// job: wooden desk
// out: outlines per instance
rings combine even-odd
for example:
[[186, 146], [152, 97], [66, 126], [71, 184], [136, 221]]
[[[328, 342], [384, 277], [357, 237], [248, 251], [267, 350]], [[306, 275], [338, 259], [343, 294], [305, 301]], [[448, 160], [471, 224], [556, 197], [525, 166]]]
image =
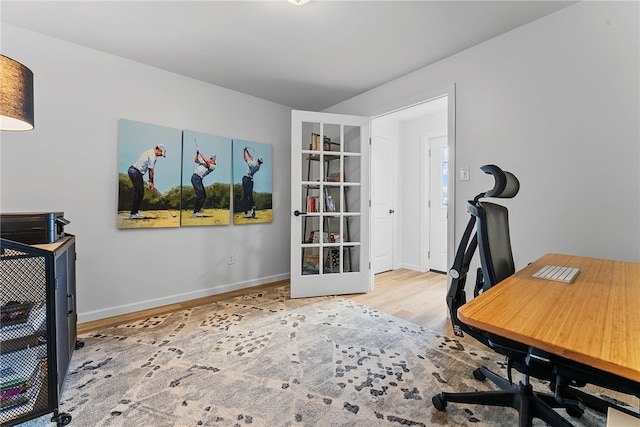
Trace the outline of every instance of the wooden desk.
[[[547, 254], [459, 308], [458, 317], [469, 325], [505, 337], [640, 383], [640, 264], [625, 262], [556, 254]], [[545, 265], [576, 267], [582, 270], [572, 284], [533, 278], [533, 274]]]

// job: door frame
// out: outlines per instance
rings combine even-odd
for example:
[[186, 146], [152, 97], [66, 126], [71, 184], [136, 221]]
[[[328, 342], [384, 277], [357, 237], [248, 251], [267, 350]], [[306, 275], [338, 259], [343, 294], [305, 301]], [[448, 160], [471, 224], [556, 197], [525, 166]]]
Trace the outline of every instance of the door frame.
[[[433, 172], [431, 168], [430, 156], [434, 153], [430, 153], [431, 147], [431, 143], [433, 139], [447, 136], [447, 129], [441, 129], [436, 131], [426, 132], [421, 135], [421, 158], [424, 162], [428, 162], [429, 166], [422, 169], [421, 174], [421, 194], [422, 200], [421, 207], [420, 234], [421, 238], [420, 253], [420, 272], [426, 272], [431, 270], [431, 260], [429, 256], [431, 249], [430, 240], [431, 242], [431, 215], [433, 202], [433, 198], [430, 190], [433, 177]], [[449, 256], [449, 251], [452, 249], [447, 241], [447, 256]], [[450, 167], [448, 171], [449, 181], [452, 177]], [[425, 202], [431, 201], [431, 206]], [[447, 147], [449, 150], [449, 145], [447, 140]], [[447, 216], [447, 228], [449, 219]], [[446, 262], [449, 263], [449, 258]], [[448, 204], [450, 198], [448, 197]]]
[[[448, 218], [447, 227], [447, 266], [453, 265], [456, 247], [455, 242], [456, 237], [455, 232], [455, 207], [457, 175], [456, 170], [456, 151], [455, 147], [456, 135], [456, 119], [455, 115], [456, 95], [456, 89], [455, 82], [443, 88], [431, 91], [429, 91], [429, 95], [423, 97], [424, 100], [409, 104], [396, 103], [397, 108], [389, 108], [386, 112], [377, 114], [371, 116], [370, 121], [388, 115], [426, 103], [445, 96], [448, 96], [447, 111], [447, 138], [449, 174], [448, 187], [448, 205], [447, 214]], [[426, 224], [421, 218], [421, 234], [424, 227], [429, 227], [428, 220]], [[394, 253], [397, 253], [397, 239], [394, 239]], [[372, 283], [372, 290], [376, 284]], [[394, 269], [397, 264], [394, 260]], [[370, 123], [370, 128], [373, 128], [372, 123]]]

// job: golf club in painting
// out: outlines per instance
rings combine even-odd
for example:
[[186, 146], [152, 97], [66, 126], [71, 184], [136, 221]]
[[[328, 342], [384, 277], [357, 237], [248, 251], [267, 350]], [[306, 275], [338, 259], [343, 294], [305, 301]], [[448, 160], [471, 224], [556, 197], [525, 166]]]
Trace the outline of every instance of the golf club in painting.
[[176, 218], [177, 216], [177, 214], [174, 214], [170, 208], [170, 206], [166, 199], [162, 196], [160, 197], [162, 201], [166, 208], [166, 209], [171, 216], [171, 217]]

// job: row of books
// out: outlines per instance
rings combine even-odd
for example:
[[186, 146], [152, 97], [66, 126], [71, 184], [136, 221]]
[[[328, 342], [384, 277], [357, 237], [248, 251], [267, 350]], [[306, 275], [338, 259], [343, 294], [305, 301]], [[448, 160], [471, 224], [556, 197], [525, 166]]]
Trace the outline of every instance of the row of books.
[[[47, 351], [45, 343], [36, 346], [26, 347], [16, 351], [4, 352], [0, 347], [0, 423], [13, 419], [32, 410], [37, 400], [38, 395], [43, 383], [43, 366], [46, 362]], [[0, 341], [5, 342], [29, 336], [46, 331], [46, 301], [11, 301], [0, 307]]]
[[41, 345], [24, 349], [0, 355], [0, 423], [32, 410], [42, 385], [43, 375], [43, 366], [46, 362], [46, 345]]
[[[323, 273], [338, 273], [340, 268], [339, 263], [339, 251], [336, 249], [332, 249], [327, 255], [326, 260], [324, 260]], [[302, 275], [319, 274], [319, 267], [320, 259], [319, 255], [308, 255], [304, 257], [302, 269]]]
[[[323, 243], [341, 243], [341, 238], [340, 234], [336, 233], [322, 232], [322, 239]], [[310, 232], [308, 243], [320, 243], [320, 234], [319, 230], [314, 230]]]
[[315, 213], [316, 212], [320, 212], [320, 207], [321, 207], [320, 203], [324, 203], [324, 212], [335, 212], [336, 208], [335, 203], [331, 195], [321, 197], [323, 198], [321, 200], [319, 196], [307, 196], [307, 204], [306, 208], [307, 212]]

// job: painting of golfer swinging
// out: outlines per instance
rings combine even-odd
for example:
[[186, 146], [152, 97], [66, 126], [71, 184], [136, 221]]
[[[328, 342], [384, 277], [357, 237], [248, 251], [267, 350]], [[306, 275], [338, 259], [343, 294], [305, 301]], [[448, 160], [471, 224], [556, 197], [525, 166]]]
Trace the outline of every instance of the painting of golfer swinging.
[[233, 224], [246, 224], [272, 222], [272, 149], [271, 145], [240, 140], [233, 140]]
[[229, 225], [230, 221], [231, 157], [232, 140], [228, 138], [204, 134], [186, 130], [183, 132], [182, 151], [182, 189], [180, 221], [181, 226]]
[[121, 229], [179, 227], [180, 197], [182, 130], [122, 119], [119, 122], [118, 204], [117, 227]]

